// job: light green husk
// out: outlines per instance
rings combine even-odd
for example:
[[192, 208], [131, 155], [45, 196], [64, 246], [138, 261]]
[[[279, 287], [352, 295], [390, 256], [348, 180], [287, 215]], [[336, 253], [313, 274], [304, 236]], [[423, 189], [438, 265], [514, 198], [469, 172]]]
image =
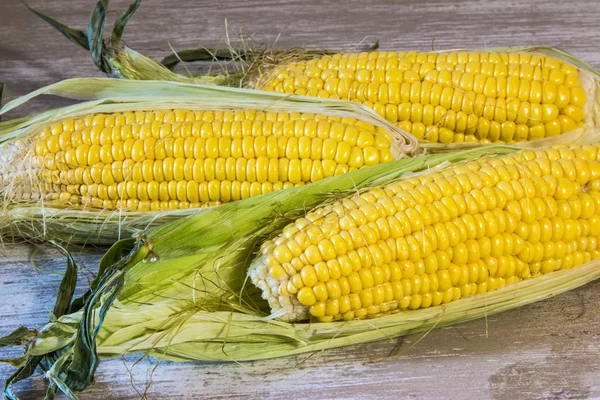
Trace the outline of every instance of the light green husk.
[[133, 212], [85, 208], [55, 208], [37, 200], [25, 202], [14, 195], [14, 191], [22, 187], [39, 188], [32, 158], [33, 149], [31, 137], [48, 123], [59, 119], [84, 115], [91, 113], [165, 109], [172, 108], [224, 110], [233, 109], [257, 109], [278, 112], [294, 112], [317, 113], [343, 117], [352, 117], [369, 122], [388, 131], [394, 139], [395, 157], [401, 158], [419, 154], [419, 147], [415, 138], [405, 133], [364, 106], [355, 103], [298, 96], [289, 96], [271, 93], [232, 88], [163, 81], [134, 81], [94, 78], [67, 80], [54, 84], [12, 101], [0, 109], [0, 116], [43, 94], [49, 94], [86, 101], [78, 104], [11, 121], [0, 122], [0, 173], [14, 171], [14, 179], [0, 183], [0, 195], [3, 199], [0, 215], [0, 235], [39, 240], [51, 239], [76, 243], [111, 244], [138, 231], [202, 211], [195, 209], [169, 211]]
[[[174, 361], [198, 360], [237, 361], [271, 358], [385, 339], [480, 318], [554, 296], [582, 285], [600, 277], [600, 261], [596, 260], [583, 266], [508, 285], [496, 291], [417, 311], [408, 311], [374, 319], [326, 323], [288, 323], [277, 320], [260, 294], [246, 279], [246, 271], [257, 245], [314, 206], [335, 198], [438, 166], [491, 154], [505, 154], [515, 151], [515, 147], [495, 146], [444, 154], [435, 154], [378, 165], [312, 184], [224, 205], [150, 230], [137, 240], [129, 239], [116, 243], [101, 261], [98, 278], [84, 298], [73, 303], [69, 313], [50, 323], [35, 334], [30, 333], [33, 343], [26, 348], [28, 360], [40, 355], [49, 365], [48, 377], [57, 387], [81, 390], [91, 381], [99, 357], [109, 357], [136, 352]], [[23, 358], [14, 361], [23, 364]]]

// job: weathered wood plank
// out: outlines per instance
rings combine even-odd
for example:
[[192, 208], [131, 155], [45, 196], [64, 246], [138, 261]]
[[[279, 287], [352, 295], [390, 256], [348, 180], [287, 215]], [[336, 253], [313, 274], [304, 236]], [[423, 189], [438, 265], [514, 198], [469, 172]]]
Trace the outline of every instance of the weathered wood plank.
[[[400, 342], [385, 341], [289, 358], [248, 363], [162, 363], [153, 371], [156, 362], [144, 360], [132, 367], [138, 357], [132, 356], [103, 361], [98, 371], [97, 382], [79, 397], [86, 399], [140, 398], [152, 376], [146, 398], [282, 398], [353, 398], [509, 399], [520, 398], [600, 398], [600, 363], [597, 356], [600, 350], [600, 283], [595, 283], [540, 303], [478, 321], [430, 332], [422, 340], [420, 335], [409, 336]], [[300, 1], [178, 0], [167, 3], [160, 0], [145, 0], [123, 36], [130, 47], [160, 58], [170, 53], [169, 42], [176, 50], [200, 45], [215, 46], [224, 41], [224, 22], [226, 18], [233, 40], [241, 29], [260, 43], [277, 43], [283, 47], [302, 45], [341, 49], [380, 40], [382, 49], [413, 49], [417, 50], [520, 45], [548, 45], [562, 47], [600, 68], [600, 3], [581, 0], [567, 2], [535, 0], [487, 1], [356, 1], [336, 2]], [[87, 52], [71, 44], [26, 10], [17, 0], [2, 0], [0, 10], [0, 82], [8, 83], [6, 98], [11, 99], [45, 85], [69, 77], [100, 76]], [[4, 245], [0, 252], [0, 335], [22, 325], [34, 327], [46, 322], [61, 276], [39, 273], [31, 267], [29, 258], [34, 248], [29, 245]], [[31, 5], [69, 24], [84, 27], [94, 0], [57, 0], [50, 2], [30, 0]], [[44, 245], [37, 264], [53, 271], [63, 271], [64, 261], [57, 251]], [[40, 375], [18, 386], [23, 398], [41, 398], [45, 390]], [[67, 103], [53, 98], [42, 98], [10, 114], [16, 116]], [[78, 256], [92, 270], [104, 249], [88, 249]], [[114, 0], [110, 5], [119, 12], [125, 8], [129, 0]], [[0, 364], [0, 384], [12, 370]], [[132, 382], [127, 368], [132, 369]]]

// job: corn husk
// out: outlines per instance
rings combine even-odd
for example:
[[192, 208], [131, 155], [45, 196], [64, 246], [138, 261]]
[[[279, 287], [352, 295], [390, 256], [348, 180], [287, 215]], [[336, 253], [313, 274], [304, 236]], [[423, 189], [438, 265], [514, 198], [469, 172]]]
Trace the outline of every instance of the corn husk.
[[[43, 202], [44, 193], [37, 176], [37, 167], [33, 159], [33, 138], [46, 124], [59, 119], [95, 113], [179, 108], [220, 110], [243, 109], [254, 109], [278, 112], [296, 112], [315, 113], [360, 119], [385, 129], [393, 138], [392, 150], [396, 159], [417, 155], [420, 151], [416, 139], [402, 131], [367, 108], [355, 103], [298, 96], [289, 96], [249, 90], [163, 81], [132, 81], [96, 78], [67, 80], [54, 84], [12, 101], [0, 109], [0, 116], [43, 94], [50, 94], [84, 101], [74, 105], [48, 111], [35, 115], [0, 123], [0, 173], [11, 175], [10, 179], [0, 182], [0, 191], [3, 201], [0, 211], [0, 234], [4, 236], [40, 240], [51, 239], [75, 243], [112, 244], [118, 239], [128, 237], [141, 230], [203, 211], [203, 209], [134, 212], [121, 209], [109, 210], [86, 206], [63, 208]], [[26, 201], [18, 195], [25, 187], [32, 191], [31, 199]]]
[[[104, 43], [95, 39], [102, 34], [106, 20], [107, 5], [100, 1], [92, 13], [87, 33], [70, 28], [34, 10], [36, 14], [48, 22], [71, 40], [90, 50], [96, 65], [103, 71], [117, 78], [140, 80], [166, 80], [180, 82], [222, 85], [251, 88], [259, 87], [272, 70], [279, 65], [335, 53], [331, 51], [311, 50], [300, 48], [283, 50], [275, 49], [253, 51], [245, 42], [242, 49], [227, 48], [223, 49], [208, 49], [202, 48], [177, 52], [159, 62], [119, 43], [121, 35], [127, 22], [141, 4], [141, 0], [136, 0], [130, 7], [116, 22], [110, 42]], [[582, 143], [594, 143], [600, 141], [600, 73], [584, 61], [560, 49], [546, 46], [516, 46], [481, 49], [457, 49], [438, 51], [438, 53], [451, 51], [522, 52], [538, 53], [558, 58], [578, 68], [583, 88], [586, 92], [588, 100], [584, 110], [585, 116], [584, 125], [568, 133], [519, 143], [520, 146], [537, 147], [559, 144]], [[238, 69], [223, 69], [221, 73], [176, 73], [171, 70], [180, 61], [220, 61], [222, 60], [238, 62]], [[484, 146], [480, 143], [430, 143], [424, 142], [420, 145], [430, 151], [449, 151]]]
[[[582, 285], [600, 277], [600, 261], [596, 260], [579, 267], [508, 285], [496, 291], [421, 310], [404, 312], [373, 319], [326, 323], [287, 323], [276, 319], [281, 315], [272, 314], [259, 292], [246, 280], [246, 272], [258, 244], [276, 233], [291, 220], [305, 214], [311, 207], [360, 190], [441, 166], [490, 154], [505, 154], [518, 149], [506, 146], [496, 146], [445, 154], [435, 154], [378, 165], [312, 184], [224, 205], [147, 231], [139, 238], [120, 241], [109, 250], [100, 263], [98, 276], [88, 293], [64, 309], [69, 311], [38, 331], [21, 330], [12, 334], [12, 343], [28, 341], [24, 357], [8, 361], [28, 372], [39, 363], [43, 363], [52, 386], [70, 394], [75, 390], [82, 390], [90, 383], [100, 358], [139, 352], [162, 359], [177, 361], [199, 360], [236, 362], [284, 356], [385, 339], [472, 320], [548, 298]], [[10, 381], [10, 385], [28, 374], [23, 373]]]

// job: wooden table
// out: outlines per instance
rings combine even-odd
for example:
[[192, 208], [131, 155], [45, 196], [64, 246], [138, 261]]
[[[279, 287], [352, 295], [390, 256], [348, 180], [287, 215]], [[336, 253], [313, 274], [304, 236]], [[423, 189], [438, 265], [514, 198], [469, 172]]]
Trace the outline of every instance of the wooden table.
[[[96, 376], [96, 383], [81, 394], [80, 399], [145, 398], [264, 398], [349, 399], [396, 398], [506, 399], [529, 398], [600, 398], [600, 281], [552, 299], [492, 317], [394, 341], [384, 341], [289, 358], [240, 364], [224, 363], [159, 363], [133, 356], [102, 361]], [[223, 42], [225, 18], [233, 38], [241, 30], [261, 43], [273, 43], [277, 38], [282, 47], [302, 45], [345, 50], [379, 41], [382, 49], [429, 49], [478, 48], [516, 45], [546, 45], [562, 47], [600, 68], [600, 3], [593, 1], [520, 0], [500, 1], [387, 0], [331, 2], [309, 1], [146, 0], [127, 28], [124, 40], [134, 49], [160, 58], [170, 53], [170, 44], [175, 50], [203, 45], [210, 47]], [[0, 1], [0, 82], [8, 83], [8, 100], [58, 80], [71, 77], [100, 76], [87, 52], [69, 43], [15, 0]], [[0, 334], [6, 334], [21, 325], [36, 327], [47, 321], [61, 275], [37, 271], [31, 264], [56, 273], [64, 270], [64, 258], [51, 246], [4, 243], [0, 249]], [[31, 5], [71, 25], [85, 27], [94, 0], [28, 0]], [[23, 399], [41, 398], [45, 390], [40, 374], [18, 386]], [[45, 97], [9, 114], [14, 117], [66, 103]], [[78, 259], [92, 272], [104, 249], [87, 249], [77, 253]], [[114, 0], [109, 18], [112, 22], [125, 7], [129, 0]], [[10, 374], [12, 369], [0, 364], [0, 384]], [[88, 272], [81, 277], [80, 292], [91, 276]], [[0, 357], [15, 353], [0, 351]]]

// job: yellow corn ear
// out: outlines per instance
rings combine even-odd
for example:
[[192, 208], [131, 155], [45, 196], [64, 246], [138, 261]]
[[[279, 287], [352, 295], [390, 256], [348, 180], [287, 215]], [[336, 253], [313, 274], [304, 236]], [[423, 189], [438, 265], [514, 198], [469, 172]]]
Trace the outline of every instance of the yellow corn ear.
[[420, 174], [365, 191], [315, 209], [286, 227], [279, 236], [263, 244], [258, 258], [253, 261], [248, 273], [251, 280], [262, 292], [273, 312], [285, 311], [284, 320], [297, 321], [310, 318], [319, 321], [346, 320], [375, 317], [391, 313], [435, 306], [477, 294], [489, 292], [524, 279], [531, 279], [554, 271], [574, 268], [600, 256], [597, 244], [600, 233], [600, 166], [598, 145], [561, 145], [533, 151], [528, 150], [451, 165], [440, 170]]
[[[228, 111], [201, 111], [176, 109], [150, 111], [99, 113], [56, 121], [27, 139], [36, 159], [25, 173], [39, 180], [39, 188], [34, 188], [35, 196], [17, 187], [11, 187], [10, 196], [37, 202], [41, 198], [63, 207], [86, 205], [108, 209], [121, 208], [139, 211], [189, 208], [220, 204], [312, 182], [374, 164], [391, 161], [397, 156], [392, 137], [383, 129], [356, 119], [306, 113], [282, 112], [278, 113], [252, 110]], [[11, 170], [1, 176], [5, 184], [15, 177], [17, 172]]]
[[587, 94], [587, 86], [593, 86], [576, 67], [558, 58], [529, 52], [366, 52], [358, 54], [342, 54], [328, 55], [277, 66], [251, 84], [258, 89], [359, 102], [373, 109], [381, 116], [417, 137], [421, 142], [434, 143], [476, 142], [485, 143], [506, 143], [521, 142], [563, 134], [574, 130], [591, 119], [593, 96]]

